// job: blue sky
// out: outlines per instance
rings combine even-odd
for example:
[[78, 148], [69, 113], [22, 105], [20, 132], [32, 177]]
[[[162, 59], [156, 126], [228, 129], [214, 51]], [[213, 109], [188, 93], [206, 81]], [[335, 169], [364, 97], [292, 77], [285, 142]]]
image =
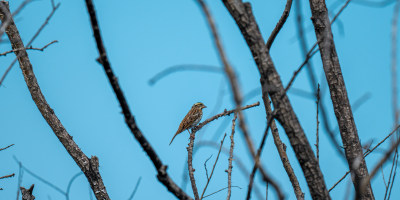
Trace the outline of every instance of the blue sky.
[[[178, 185], [182, 185], [187, 153], [188, 133], [177, 136], [172, 145], [168, 145], [180, 122], [192, 105], [200, 101], [209, 107], [204, 110], [204, 118], [234, 107], [228, 83], [222, 73], [187, 71], [171, 74], [152, 86], [147, 82], [157, 73], [171, 66], [185, 64], [208, 65], [221, 67], [205, 18], [194, 0], [178, 0], [174, 1], [94, 1], [102, 34], [111, 64], [139, 126], [164, 163], [168, 165], [168, 173]], [[70, 0], [61, 2], [60, 7], [33, 45], [39, 48], [54, 40], [59, 40], [43, 52], [29, 50], [29, 55], [40, 86], [47, 100], [66, 128], [86, 155], [97, 155], [100, 161], [100, 171], [111, 199], [128, 199], [137, 181], [141, 176], [141, 182], [134, 199], [175, 199], [157, 180], [156, 172], [149, 159], [126, 127], [121, 110], [102, 68], [95, 60], [98, 56], [84, 1]], [[394, 2], [384, 7], [369, 7], [351, 2], [333, 28], [335, 42], [350, 101], [354, 102], [367, 93], [371, 97], [353, 113], [362, 144], [372, 141], [374, 145], [387, 135], [393, 127], [390, 60], [391, 42], [390, 36]], [[18, 166], [14, 156], [27, 168], [65, 191], [69, 181], [80, 170], [43, 119], [31, 98], [18, 65], [15, 65], [0, 88], [0, 126], [1, 138], [0, 147], [15, 144], [12, 148], [0, 152], [0, 175], [16, 173], [17, 177], [0, 180], [0, 199], [15, 199], [18, 180]], [[242, 95], [260, 87], [258, 72], [250, 52], [235, 23], [221, 2], [207, 0], [214, 17], [230, 62], [238, 76]], [[303, 61], [297, 36], [294, 5], [289, 18], [271, 48], [271, 56], [284, 84], [288, 83], [294, 71]], [[14, 20], [25, 43], [29, 40], [51, 11], [50, 0], [36, 0], [26, 6]], [[347, 171], [347, 164], [334, 150], [326, 135], [323, 131], [320, 137], [320, 165], [329, 188]], [[286, 2], [252, 0], [252, 4], [257, 21], [266, 40], [279, 19]], [[303, 98], [289, 92], [290, 100], [311, 144], [315, 144], [316, 114], [315, 100]], [[289, 199], [295, 198], [271, 137], [269, 137], [261, 158], [267, 170], [278, 182]], [[265, 111], [262, 105], [244, 112], [252, 138], [258, 146], [266, 125]], [[35, 183], [34, 195], [38, 199], [64, 199], [63, 195], [26, 172], [23, 175], [22, 186], [27, 187]], [[199, 190], [204, 187], [206, 178], [203, 163], [209, 156], [213, 155], [208, 164], [210, 170], [217, 153], [216, 149], [205, 147], [199, 150], [194, 159], [195, 174]], [[316, 54], [311, 61], [323, 90], [323, 98], [333, 127], [337, 126], [321, 65], [320, 55]], [[206, 194], [219, 190], [227, 185], [227, 156], [222, 154]], [[210, 140], [219, 143], [224, 133], [230, 134], [230, 121], [224, 130], [220, 128], [223, 119], [211, 123], [199, 133], [197, 139]], [[238, 167], [234, 164], [232, 184], [243, 189], [233, 188], [232, 199], [243, 199], [247, 191], [248, 178], [241, 174]], [[89, 186], [84, 176], [79, 176], [71, 186], [70, 199], [89, 199]], [[288, 147], [288, 154], [307, 199], [310, 198], [304, 177], [283, 130], [279, 127], [281, 137]], [[253, 167], [241, 133], [237, 131], [235, 153], [249, 171]], [[302, 7], [309, 48], [316, 41], [310, 17], [309, 3], [304, 1]], [[382, 199], [385, 191], [382, 175], [378, 174], [372, 182], [376, 199]], [[343, 199], [351, 179], [347, 179], [331, 192], [332, 199]], [[293, 88], [311, 91], [307, 76], [304, 70], [295, 81]], [[8, 55], [1, 58], [0, 75], [16, 56]], [[370, 155], [366, 160], [370, 171], [382, 154], [378, 152]], [[329, 11], [336, 13], [344, 2], [327, 0]], [[224, 190], [208, 199], [219, 199], [227, 197]], [[23, 0], [10, 1], [11, 10], [15, 10]], [[258, 187], [263, 197], [265, 187], [261, 180], [257, 177]], [[245, 103], [250, 104], [262, 100], [258, 94]], [[2, 43], [1, 52], [10, 50], [9, 43]], [[400, 199], [400, 191], [393, 190], [392, 199]], [[223, 146], [228, 148], [231, 140], [227, 137]], [[269, 192], [269, 199], [276, 199], [275, 192]], [[387, 180], [389, 165], [385, 165], [384, 169]], [[399, 182], [397, 178], [392, 188], [399, 188]], [[193, 195], [188, 184], [185, 189], [188, 194]], [[388, 148], [386, 143], [381, 149]]]

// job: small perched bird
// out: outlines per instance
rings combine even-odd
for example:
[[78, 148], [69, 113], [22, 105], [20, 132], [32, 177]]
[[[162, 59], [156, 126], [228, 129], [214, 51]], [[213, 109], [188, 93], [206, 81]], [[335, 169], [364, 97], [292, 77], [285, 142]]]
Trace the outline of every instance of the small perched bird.
[[177, 135], [186, 130], [190, 133], [189, 129], [190, 129], [197, 125], [200, 121], [202, 117], [203, 113], [202, 114], [202, 109], [207, 107], [202, 103], [201, 102], [195, 103], [187, 114], [181, 122], [177, 131], [173, 137], [170, 143], [170, 146], [172, 142]]

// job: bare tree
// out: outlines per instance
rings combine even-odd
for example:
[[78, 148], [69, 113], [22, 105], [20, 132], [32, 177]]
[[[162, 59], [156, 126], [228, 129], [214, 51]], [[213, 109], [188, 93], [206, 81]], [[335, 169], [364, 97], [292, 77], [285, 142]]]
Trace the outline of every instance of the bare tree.
[[[284, 31], [285, 24], [291, 14], [293, 0], [287, 0], [282, 14], [270, 34], [263, 33], [260, 20], [256, 15], [256, 10], [250, 3], [239, 0], [223, 0], [217, 3], [225, 8], [225, 13], [237, 26], [235, 30], [243, 39], [247, 50], [251, 53], [253, 63], [257, 68], [258, 76], [252, 78], [260, 81], [258, 88], [251, 92], [262, 99], [262, 103], [246, 104], [247, 95], [243, 95], [244, 84], [240, 82], [240, 71], [231, 57], [218, 25], [222, 23], [205, 0], [195, 0], [196, 4], [203, 15], [206, 26], [209, 30], [220, 66], [197, 64], [174, 65], [161, 71], [153, 71], [154, 77], [148, 80], [149, 84], [156, 87], [155, 83], [167, 76], [172, 76], [175, 72], [198, 71], [223, 76], [222, 89], [225, 84], [233, 104], [225, 103], [223, 94], [218, 95], [217, 103], [210, 117], [190, 127], [184, 177], [190, 180], [191, 189], [186, 189], [185, 184], [178, 186], [178, 178], [169, 170], [159, 143], [149, 139], [152, 134], [142, 125], [141, 117], [134, 116], [135, 111], [127, 104], [130, 100], [123, 90], [126, 86], [117, 77], [121, 66], [106, 50], [106, 45], [109, 38], [102, 36], [101, 20], [104, 20], [102, 12], [96, 12], [93, 0], [85, 0], [86, 10], [94, 38], [85, 38], [95, 42], [96, 47], [89, 50], [98, 52], [97, 62], [101, 65], [116, 98], [116, 102], [120, 107], [124, 122], [134, 139], [145, 154], [155, 170], [156, 177], [147, 177], [139, 172], [140, 176], [132, 185], [128, 198], [133, 200], [140, 189], [139, 184], [154, 179], [177, 199], [191, 199], [200, 200], [211, 197], [226, 190], [226, 199], [237, 199], [238, 191], [247, 199], [251, 199], [253, 190], [257, 192], [253, 198], [269, 198], [269, 185], [275, 193], [277, 199], [285, 199], [293, 195], [298, 199], [302, 200], [309, 196], [313, 199], [331, 199], [330, 192], [351, 173], [353, 189], [347, 188], [344, 192], [349, 198], [352, 190], [356, 199], [375, 199], [374, 192], [375, 188], [371, 181], [381, 169], [385, 188], [385, 199], [390, 199], [398, 165], [399, 127], [399, 117], [397, 87], [397, 31], [400, 1], [396, 1], [392, 22], [392, 59], [391, 63], [392, 83], [392, 103], [394, 123], [393, 130], [385, 137], [379, 137], [380, 141], [371, 148], [373, 142], [363, 146], [364, 142], [369, 139], [362, 136], [357, 129], [355, 111], [357, 106], [350, 103], [349, 96], [338, 55], [339, 48], [335, 47], [333, 24], [349, 4], [351, 0], [347, 0], [335, 15], [328, 9], [325, 0], [309, 0], [313, 31], [304, 27], [301, 2], [295, 0], [297, 34], [302, 56], [304, 60], [290, 78], [288, 84], [285, 86], [278, 71], [282, 67], [271, 52], [280, 32]], [[24, 172], [57, 191], [69, 200], [72, 183], [83, 173], [91, 189], [90, 194], [99, 200], [110, 199], [113, 195], [106, 190], [107, 180], [100, 168], [99, 157], [84, 154], [85, 147], [74, 140], [46, 99], [34, 71], [38, 67], [28, 53], [34, 51], [44, 51], [59, 40], [49, 41], [39, 48], [31, 45], [48, 23], [60, 5], [51, 0], [51, 12], [29, 42], [25, 46], [22, 37], [24, 29], [17, 25], [16, 16], [30, 1], [25, 0], [13, 14], [7, 1], [0, 1], [0, 35], [6, 34], [9, 41], [5, 42], [0, 37], [1, 45], [7, 45], [8, 49], [0, 53], [0, 57], [15, 54], [15, 59], [5, 70], [0, 81], [1, 86], [14, 64], [18, 61], [26, 85], [34, 103], [51, 130], [80, 170], [70, 179], [66, 191], [30, 170], [15, 158], [19, 167], [17, 200], [21, 192], [22, 199], [35, 199], [33, 192], [34, 184], [28, 190], [21, 186]], [[320, 140], [325, 134], [338, 154], [348, 167], [348, 171], [329, 190], [325, 179], [331, 168], [325, 170], [320, 160], [325, 156]], [[316, 109], [315, 151], [309, 141], [314, 134], [303, 126], [289, 94], [290, 89], [296, 90], [316, 102], [310, 109]], [[207, 163], [211, 156], [204, 163], [205, 182], [200, 181], [197, 163], [201, 162], [199, 156], [195, 156], [196, 152], [208, 146], [212, 146], [217, 154], [209, 175]], [[270, 131], [278, 154], [276, 162], [282, 163], [285, 175], [278, 174], [270, 170], [266, 157], [267, 139]], [[220, 143], [197, 137], [219, 118], [226, 118], [219, 135], [223, 135]], [[303, 70], [306, 67], [311, 93], [303, 88], [295, 88], [295, 80]], [[263, 128], [250, 128], [254, 121], [250, 120], [249, 111], [263, 109], [264, 117], [256, 117], [265, 122]], [[218, 180], [214, 177], [225, 173], [219, 167], [224, 164], [223, 168], [227, 174], [226, 178], [216, 191], [211, 191], [211, 185]], [[374, 163], [367, 163], [365, 157], [379, 150], [384, 153]], [[315, 34], [316, 41], [310, 50], [307, 46], [306, 34], [308, 30]], [[320, 65], [326, 82], [319, 82], [313, 65]], [[238, 186], [234, 178], [239, 170], [245, 177], [247, 182]], [[366, 1], [357, 2], [369, 6], [381, 7], [391, 5], [391, 1], [377, 4]], [[329, 108], [333, 108], [338, 130], [333, 129]], [[392, 160], [388, 178], [386, 182], [383, 165]], [[328, 86], [330, 101], [323, 100], [324, 85]], [[393, 139], [387, 150], [379, 149], [389, 137]], [[249, 164], [242, 161], [237, 152], [249, 155]], [[282, 137], [284, 132], [291, 148], [287, 148]], [[319, 52], [320, 58], [312, 63], [311, 58]], [[283, 178], [288, 179], [290, 185], [281, 184]], [[235, 191], [238, 187], [246, 185], [246, 190]], [[340, 133], [341, 143], [335, 138], [336, 132]], [[12, 174], [0, 177], [0, 180], [15, 176]], [[223, 142], [229, 133], [231, 142]], [[35, 194], [43, 192], [37, 187]], [[320, 117], [323, 129], [319, 129]], [[126, 155], [113, 155], [117, 157], [126, 157]], [[243, 140], [243, 148], [238, 147]], [[262, 181], [257, 181], [258, 173]], [[263, 137], [254, 140], [259, 134]], [[167, 163], [173, 167], [176, 163]], [[325, 106], [332, 101], [332, 106]], [[263, 195], [258, 188], [263, 188]], [[296, 156], [291, 157], [289, 151]], [[364, 95], [360, 101], [365, 101]], [[268, 36], [267, 42], [263, 39]], [[244, 66], [239, 69], [248, 69]], [[7, 149], [10, 145], [0, 150]], [[306, 184], [302, 185], [302, 179]]]

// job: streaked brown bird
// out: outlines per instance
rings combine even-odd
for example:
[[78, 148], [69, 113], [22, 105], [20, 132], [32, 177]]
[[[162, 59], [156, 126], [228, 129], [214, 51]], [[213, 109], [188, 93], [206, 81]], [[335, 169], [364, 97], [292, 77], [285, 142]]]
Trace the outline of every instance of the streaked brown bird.
[[170, 143], [170, 146], [172, 142], [177, 135], [186, 130], [190, 133], [189, 129], [193, 128], [194, 127], [199, 123], [201, 119], [203, 114], [202, 109], [207, 107], [202, 103], [200, 102], [196, 103], [195, 103], [187, 114], [181, 122], [177, 131], [173, 137]]

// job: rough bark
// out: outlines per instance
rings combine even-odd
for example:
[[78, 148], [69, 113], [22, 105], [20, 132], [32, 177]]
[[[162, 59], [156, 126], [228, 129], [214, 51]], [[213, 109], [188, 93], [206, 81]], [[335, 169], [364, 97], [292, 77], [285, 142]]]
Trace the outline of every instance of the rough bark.
[[[355, 188], [358, 189], [363, 180], [368, 180], [369, 178], [368, 170], [363, 155], [362, 147], [358, 135], [352, 111], [344, 81], [333, 38], [330, 22], [326, 5], [324, 0], [310, 0], [310, 5], [312, 13], [312, 21], [314, 25], [316, 36], [319, 42], [319, 46], [323, 67], [328, 84], [336, 118], [338, 122], [346, 158], [352, 175], [352, 180]], [[369, 182], [367, 188], [360, 199], [374, 199], [373, 191]]]
[[263, 90], [263, 99], [268, 98], [267, 93], [270, 95], [275, 109], [279, 109], [276, 113], [276, 118], [282, 125], [289, 139], [289, 140], [299, 162], [309, 187], [310, 193], [313, 199], [330, 199], [323, 176], [313, 152], [312, 148], [308, 141], [296, 115], [295, 114], [283, 87], [282, 83], [273, 63], [254, 17], [249, 3], [243, 3], [238, 0], [222, 0], [230, 13], [235, 20], [250, 49], [261, 76], [261, 83]]
[[173, 194], [179, 199], [192, 199], [172, 180], [167, 172], [167, 165], [164, 165], [156, 152], [139, 128], [131, 111], [121, 88], [118, 82], [118, 79], [115, 75], [112, 69], [109, 61], [107, 55], [100, 32], [100, 30], [92, 0], [85, 0], [87, 8], [90, 18], [91, 24], [99, 55], [98, 61], [102, 65], [112, 87], [113, 91], [114, 91], [122, 109], [122, 112], [125, 118], [125, 122], [135, 138], [149, 157], [157, 171], [157, 177], [160, 182]]
[[[26, 83], [31, 94], [33, 100], [44, 118], [65, 148], [80, 168], [87, 178], [97, 199], [105, 200], [110, 199], [108, 195], [99, 172], [99, 165], [98, 158], [94, 156], [88, 158], [81, 150], [68, 133], [52, 109], [47, 102], [41, 91], [34, 73], [27, 53], [24, 46], [17, 28], [12, 18], [10, 20], [9, 25], [6, 29], [6, 33], [10, 41], [13, 50], [19, 50], [15, 52]], [[3, 16], [10, 15], [10, 13], [7, 2], [0, 2], [0, 7], [7, 9], [0, 9], [0, 20], [4, 20]]]

